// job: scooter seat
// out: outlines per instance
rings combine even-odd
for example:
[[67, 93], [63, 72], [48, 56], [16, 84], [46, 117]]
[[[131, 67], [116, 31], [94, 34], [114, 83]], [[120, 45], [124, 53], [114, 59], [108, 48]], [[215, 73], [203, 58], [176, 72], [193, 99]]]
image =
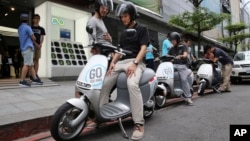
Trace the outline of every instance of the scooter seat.
[[[150, 79], [155, 76], [155, 72], [151, 69], [147, 68], [143, 71], [143, 73], [140, 80], [139, 85], [140, 86], [144, 85], [149, 82]], [[121, 72], [118, 76], [117, 82], [117, 86], [118, 88], [127, 89], [127, 81], [126, 74], [125, 72]]]

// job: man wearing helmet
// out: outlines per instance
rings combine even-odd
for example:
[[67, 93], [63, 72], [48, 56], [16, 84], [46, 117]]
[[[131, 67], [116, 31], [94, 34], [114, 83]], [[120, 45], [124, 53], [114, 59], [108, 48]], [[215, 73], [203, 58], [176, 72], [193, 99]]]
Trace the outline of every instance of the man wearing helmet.
[[130, 100], [132, 115], [135, 126], [132, 136], [132, 140], [139, 140], [143, 137], [144, 133], [144, 128], [143, 105], [143, 101], [141, 92], [139, 86], [139, 82], [144, 69], [145, 69], [145, 64], [143, 64], [143, 59], [145, 55], [147, 47], [149, 43], [149, 36], [148, 31], [146, 27], [137, 23], [135, 20], [138, 16], [137, 11], [134, 5], [130, 2], [124, 2], [117, 6], [115, 14], [120, 18], [121, 22], [125, 25], [126, 29], [136, 29], [136, 35], [132, 38], [127, 38], [124, 32], [122, 34], [120, 38], [120, 47], [133, 53], [124, 56], [120, 55], [122, 54], [116, 53], [111, 62], [107, 75], [105, 79], [104, 85], [100, 95], [101, 95], [100, 105], [108, 103], [109, 95], [110, 90], [115, 83], [120, 72], [125, 71], [127, 76], [127, 85], [130, 96]]
[[179, 72], [182, 84], [182, 86], [184, 93], [182, 96], [187, 103], [189, 105], [193, 105], [193, 101], [191, 99], [192, 95], [190, 90], [192, 86], [189, 85], [187, 77], [191, 74], [191, 70], [187, 68], [188, 58], [188, 48], [184, 45], [181, 43], [181, 39], [180, 34], [176, 32], [171, 32], [173, 33], [170, 33], [169, 39], [172, 43], [173, 47], [169, 50], [168, 54], [171, 55], [176, 56], [176, 60], [175, 58], [173, 62], [175, 69]]
[[[93, 33], [91, 37], [89, 34], [89, 43], [93, 43], [93, 41], [97, 42], [98, 43], [106, 43], [110, 44], [112, 41], [112, 39], [109, 33], [108, 32], [106, 27], [103, 21], [103, 18], [106, 17], [109, 12], [113, 10], [113, 1], [111, 0], [95, 0], [95, 11], [94, 15], [90, 18], [87, 24], [87, 25], [92, 27], [93, 29]], [[94, 47], [91, 50], [91, 52], [93, 55], [98, 54], [100, 53], [98, 49]]]

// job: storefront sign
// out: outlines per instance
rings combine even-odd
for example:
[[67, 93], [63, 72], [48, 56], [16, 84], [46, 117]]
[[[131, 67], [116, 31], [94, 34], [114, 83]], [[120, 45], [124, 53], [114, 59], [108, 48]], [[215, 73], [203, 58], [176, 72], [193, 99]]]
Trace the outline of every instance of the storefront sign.
[[52, 17], [52, 24], [55, 25], [63, 26], [64, 24], [64, 19], [55, 17]]

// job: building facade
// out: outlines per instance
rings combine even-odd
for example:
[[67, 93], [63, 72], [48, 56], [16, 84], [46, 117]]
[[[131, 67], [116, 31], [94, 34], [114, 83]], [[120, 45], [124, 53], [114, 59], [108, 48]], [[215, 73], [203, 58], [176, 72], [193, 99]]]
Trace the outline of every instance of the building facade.
[[[77, 76], [86, 63], [89, 57], [90, 57], [89, 48], [85, 48], [88, 44], [88, 35], [85, 30], [86, 24], [91, 15], [94, 10], [93, 0], [86, 1], [78, 0], [71, 1], [51, 0], [26, 0], [26, 3], [22, 1], [8, 0], [2, 0], [0, 6], [6, 10], [6, 13], [2, 12], [0, 22], [0, 34], [4, 35], [5, 44], [0, 39], [1, 54], [3, 54], [4, 50], [10, 51], [14, 48], [18, 47], [19, 45], [17, 37], [17, 28], [19, 24], [19, 15], [24, 12], [30, 14], [37, 13], [41, 15], [40, 25], [46, 29], [46, 35], [42, 51], [42, 56], [40, 60], [39, 75], [42, 77], [60, 77]], [[185, 11], [189, 11], [192, 12], [194, 8], [192, 4], [189, 0], [150, 0], [146, 1], [142, 0], [130, 0], [139, 6], [137, 8], [140, 15], [138, 21], [148, 27], [151, 39], [156, 41], [154, 45], [160, 52], [161, 50], [162, 43], [168, 32], [175, 31], [181, 32], [183, 29], [178, 29], [171, 26], [168, 23], [170, 16], [180, 14]], [[114, 12], [111, 12], [108, 17], [104, 19], [104, 21], [113, 39], [113, 44], [117, 45], [119, 41], [119, 36], [123, 28], [124, 28], [117, 17], [115, 17]], [[203, 43], [219, 43], [213, 39], [223, 36], [222, 25], [218, 25], [212, 30], [204, 33], [203, 35], [209, 37], [204, 39]], [[204, 0], [201, 5], [208, 8], [213, 11], [218, 13], [223, 12], [222, 7], [222, 0]], [[14, 15], [10, 16], [10, 11], [8, 9], [12, 6], [18, 6], [18, 12]], [[194, 45], [195, 52], [197, 56], [200, 50]], [[122, 0], [113, 0], [116, 6], [117, 4], [122, 2]], [[234, 20], [237, 21], [237, 15], [236, 13]], [[232, 8], [232, 11], [237, 11], [236, 8]], [[9, 14], [6, 16], [7, 10]]]

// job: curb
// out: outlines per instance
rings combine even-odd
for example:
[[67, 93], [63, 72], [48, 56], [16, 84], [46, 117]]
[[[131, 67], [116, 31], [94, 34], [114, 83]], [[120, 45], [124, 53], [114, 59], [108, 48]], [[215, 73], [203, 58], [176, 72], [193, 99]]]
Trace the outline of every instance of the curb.
[[[5, 141], [9, 140], [22, 141], [40, 141], [38, 140], [54, 141], [50, 134], [50, 131], [47, 130], [49, 130], [52, 117], [52, 114], [51, 116], [43, 117], [35, 119], [24, 121], [19, 122], [6, 125], [0, 126], [0, 140], [5, 140]], [[171, 105], [181, 103], [185, 102], [184, 101], [184, 100], [180, 98], [175, 98], [171, 99], [168, 99], [164, 108], [158, 109], [159, 110], [164, 109]], [[100, 128], [103, 127], [113, 124], [117, 123], [117, 121], [112, 121], [114, 122], [109, 122], [101, 124]], [[86, 134], [90, 132], [92, 132], [96, 129], [84, 129], [81, 134]], [[198, 96], [196, 92], [195, 92], [192, 98], [192, 99], [196, 99], [200, 97], [201, 96]], [[206, 90], [204, 93], [209, 94], [213, 93], [213, 90]], [[126, 118], [128, 119], [123, 119], [126, 120], [130, 120], [133, 118]]]

